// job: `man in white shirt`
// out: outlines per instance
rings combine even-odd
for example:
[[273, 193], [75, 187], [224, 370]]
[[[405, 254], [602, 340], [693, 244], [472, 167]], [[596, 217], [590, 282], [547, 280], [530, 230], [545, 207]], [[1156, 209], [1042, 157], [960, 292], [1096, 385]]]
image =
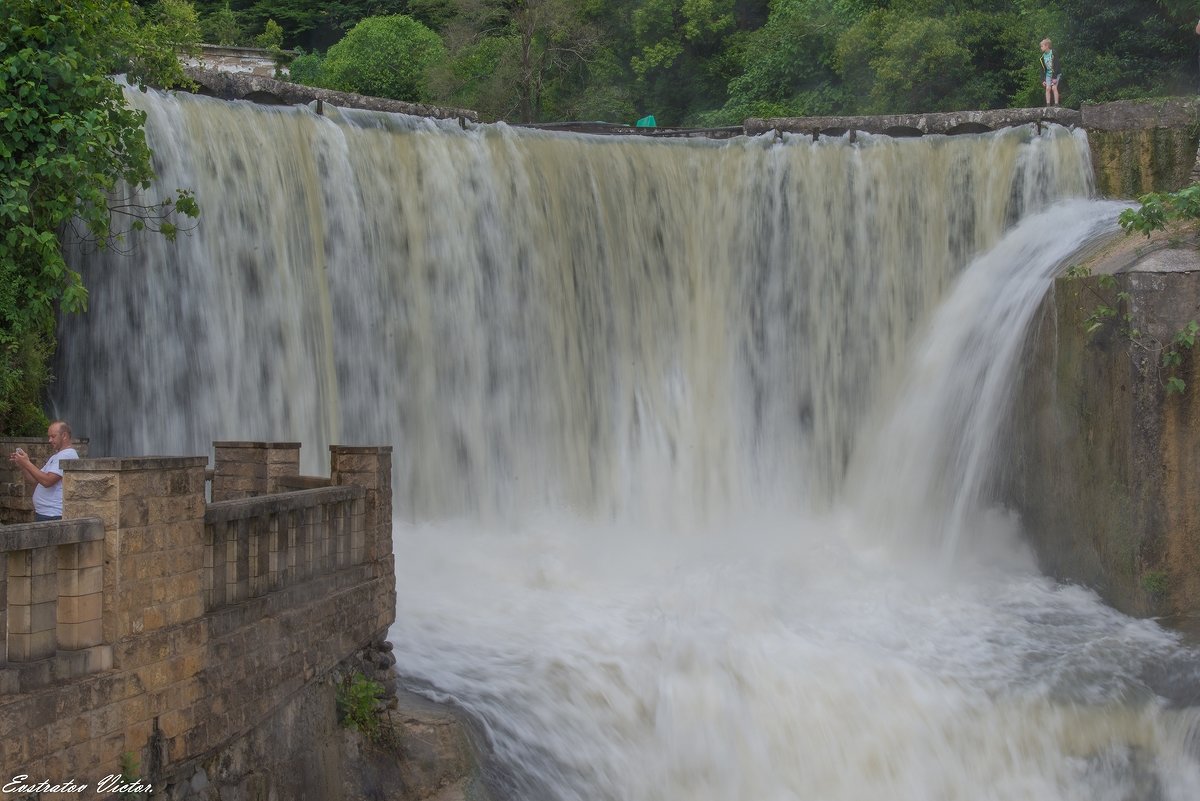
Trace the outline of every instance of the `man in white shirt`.
[[47, 431], [48, 440], [55, 452], [40, 470], [34, 466], [25, 452], [19, 448], [10, 456], [10, 460], [37, 483], [33, 493], [33, 501], [36, 521], [57, 520], [61, 519], [63, 501], [61, 480], [63, 473], [60, 462], [67, 459], [76, 459], [80, 457], [71, 444], [71, 429], [65, 421], [53, 421]]

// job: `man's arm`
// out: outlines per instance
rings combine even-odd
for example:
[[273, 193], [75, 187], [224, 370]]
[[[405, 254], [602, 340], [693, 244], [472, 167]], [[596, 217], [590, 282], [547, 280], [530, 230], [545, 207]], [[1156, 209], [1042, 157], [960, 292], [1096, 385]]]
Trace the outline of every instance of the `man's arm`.
[[42, 486], [48, 488], [53, 486], [61, 480], [62, 476], [55, 473], [44, 471], [38, 468], [31, 462], [26, 454], [14, 454], [9, 458], [23, 471], [35, 481]]

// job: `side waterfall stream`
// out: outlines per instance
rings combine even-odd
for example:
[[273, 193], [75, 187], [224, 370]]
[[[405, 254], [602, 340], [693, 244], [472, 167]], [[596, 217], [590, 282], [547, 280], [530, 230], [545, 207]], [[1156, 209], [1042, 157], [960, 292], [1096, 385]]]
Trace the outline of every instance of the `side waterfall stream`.
[[91, 312], [62, 321], [56, 405], [99, 454], [207, 452], [211, 440], [301, 440], [305, 471], [323, 473], [328, 443], [394, 445], [398, 611], [391, 633], [401, 672], [426, 693], [470, 710], [490, 742], [497, 796], [534, 801], [1193, 801], [1200, 796], [1200, 715], [1170, 691], [1200, 680], [1196, 654], [1153, 623], [1119, 616], [1084, 588], [1059, 585], [1038, 573], [1017, 520], [988, 497], [990, 467], [1004, 454], [997, 430], [1027, 323], [1057, 268], [1081, 246], [1112, 229], [1120, 205], [1091, 201], [1086, 140], [1062, 128], [919, 140], [760, 138], [723, 142], [610, 139], [448, 124], [363, 112], [314, 112], [134, 91], [129, 98], [146, 112], [161, 194], [191, 186], [204, 210], [198, 228], [175, 243], [137, 238], [133, 256], [71, 248], [91, 293]]

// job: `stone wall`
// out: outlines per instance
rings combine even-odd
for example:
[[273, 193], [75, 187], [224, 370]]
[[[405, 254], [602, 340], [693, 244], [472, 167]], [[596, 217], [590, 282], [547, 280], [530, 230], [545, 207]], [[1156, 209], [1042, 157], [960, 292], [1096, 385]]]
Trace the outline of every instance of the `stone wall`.
[[1120, 198], [1136, 198], [1151, 191], [1175, 191], [1189, 184], [1200, 141], [1200, 102], [1195, 98], [1165, 98], [1151, 101], [1126, 101], [1082, 106], [1081, 126], [1087, 131], [1097, 189], [1102, 196]]
[[[35, 483], [6, 458], [18, 447], [22, 447], [34, 463], [40, 468], [52, 454], [52, 449], [46, 437], [0, 437], [0, 525], [32, 522], [35, 517], [31, 498]], [[73, 439], [72, 445], [82, 458], [88, 456], [88, 439]]]
[[[195, 55], [181, 55], [180, 59], [183, 66], [239, 74], [248, 74], [272, 78], [276, 76], [277, 70], [283, 75], [288, 74], [286, 65], [277, 66], [277, 58], [271, 51], [262, 49], [202, 44]], [[281, 54], [284, 60], [295, 55], [292, 51]]]
[[1200, 320], [1200, 263], [1194, 243], [1163, 235], [1148, 243], [1143, 237], [1119, 238], [1104, 250], [1082, 259], [1096, 274], [1113, 274], [1117, 289], [1100, 289], [1097, 278], [1058, 278], [1043, 302], [1026, 344], [1006, 441], [1012, 450], [1009, 468], [1001, 479], [1002, 494], [1020, 513], [1044, 568], [1054, 576], [1091, 586], [1116, 608], [1135, 615], [1161, 615], [1177, 626], [1193, 629], [1200, 621], [1200, 466], [1200, 375], [1194, 355], [1186, 354], [1179, 375], [1188, 385], [1182, 394], [1167, 391], [1159, 353], [1134, 344], [1111, 325], [1087, 334], [1085, 321], [1100, 301], [1090, 291], [1094, 289], [1108, 299], [1127, 291], [1130, 299], [1120, 307], [1145, 342], [1167, 341], [1190, 320]]
[[[76, 665], [73, 674], [32, 669], [29, 664], [49, 664], [62, 654], [16, 665], [12, 650], [0, 670], [0, 775], [90, 784], [93, 792], [61, 797], [90, 798], [101, 777], [120, 772], [123, 753], [137, 758], [141, 776], [161, 789], [195, 774], [197, 766], [268, 723], [309, 685], [325, 679], [337, 664], [369, 643], [381, 641], [395, 614], [395, 597], [390, 524], [390, 448], [331, 448], [331, 488], [205, 504], [205, 458], [80, 459], [65, 465], [63, 523], [34, 524], [25, 528], [78, 527], [81, 518], [102, 527], [101, 638], [112, 659]], [[251, 768], [269, 798], [306, 798], [278, 792], [306, 774], [304, 753], [279, 753]], [[277, 448], [251, 443], [245, 450], [262, 456], [261, 474], [271, 474], [269, 454], [296, 453], [293, 443]], [[245, 597], [213, 599], [214, 575], [246, 588]], [[60, 629], [65, 607], [63, 585], [46, 595], [57, 609]], [[6, 555], [8, 564], [30, 552], [15, 540]], [[10, 607], [15, 587], [10, 576], [4, 598]], [[218, 464], [214, 478], [232, 486]], [[60, 577], [68, 566], [60, 563], [52, 573]]]

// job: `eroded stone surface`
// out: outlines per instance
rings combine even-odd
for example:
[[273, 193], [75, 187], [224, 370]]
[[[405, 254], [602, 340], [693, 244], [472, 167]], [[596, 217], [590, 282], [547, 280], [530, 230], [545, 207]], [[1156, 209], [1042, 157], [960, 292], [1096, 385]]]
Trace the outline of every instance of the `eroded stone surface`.
[[[1200, 377], [1196, 354], [1186, 352], [1177, 375], [1188, 384], [1183, 394], [1168, 392], [1165, 385], [1172, 371], [1163, 368], [1156, 343], [1167, 342], [1191, 320], [1200, 320], [1200, 257], [1195, 236], [1176, 231], [1149, 239], [1114, 234], [1114, 240], [1080, 261], [1094, 273], [1092, 278], [1072, 279], [1060, 276], [1044, 300], [1025, 346], [1007, 436], [1010, 452], [1000, 494], [1018, 511], [1044, 568], [1054, 576], [1090, 586], [1117, 608], [1130, 614], [1168, 616], [1175, 626], [1192, 629], [1200, 620], [1200, 404]], [[1102, 299], [1123, 291], [1130, 295], [1119, 311], [1139, 333], [1136, 344], [1111, 324], [1089, 334], [1084, 323]], [[1118, 284], [1114, 291], [1099, 287], [1097, 274], [1111, 274]]]

